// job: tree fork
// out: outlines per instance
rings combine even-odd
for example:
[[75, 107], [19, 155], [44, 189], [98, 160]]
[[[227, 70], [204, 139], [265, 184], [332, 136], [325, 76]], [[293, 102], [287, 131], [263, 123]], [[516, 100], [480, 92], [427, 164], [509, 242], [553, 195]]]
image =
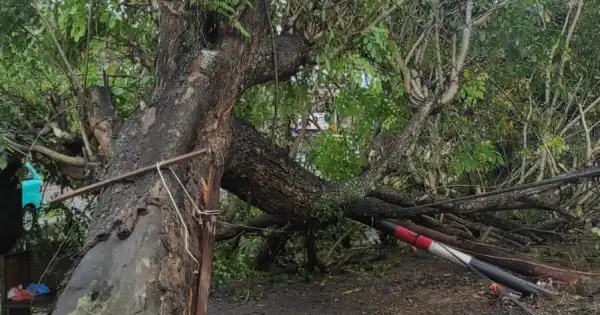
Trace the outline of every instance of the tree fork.
[[[199, 194], [199, 178], [206, 178], [211, 167], [217, 167], [216, 177], [220, 178], [231, 139], [230, 117], [232, 108], [244, 89], [271, 79], [274, 75], [271, 46], [266, 34], [268, 25], [262, 1], [256, 0], [244, 10], [238, 20], [249, 33], [251, 38], [245, 38], [232, 26], [221, 33], [218, 44], [210, 47], [195, 30], [203, 30], [203, 19], [198, 19], [197, 10], [190, 10], [183, 1], [172, 1], [167, 5], [159, 3], [159, 19], [156, 67], [156, 84], [152, 106], [145, 109], [135, 118], [124, 122], [119, 126], [114, 155], [108, 165], [107, 178], [189, 152], [193, 148], [209, 150], [211, 154], [195, 159], [185, 167], [176, 167], [175, 171], [193, 197]], [[179, 315], [189, 313], [189, 298], [196, 283], [198, 269], [193, 257], [199, 257], [198, 230], [195, 215], [180, 211], [188, 230], [184, 230], [175, 205], [188, 204], [184, 209], [192, 209], [174, 178], [165, 174], [166, 188], [154, 171], [136, 178], [135, 182], [113, 184], [101, 192], [93, 224], [87, 238], [83, 257], [75, 268], [59, 298], [55, 308], [56, 314], [99, 314]], [[279, 76], [285, 78], [306, 62], [310, 50], [300, 36], [287, 34], [276, 39], [279, 44], [278, 62]], [[176, 203], [171, 202], [167, 189], [171, 190]], [[205, 199], [199, 206], [208, 210]], [[188, 232], [188, 244], [181, 244]]]

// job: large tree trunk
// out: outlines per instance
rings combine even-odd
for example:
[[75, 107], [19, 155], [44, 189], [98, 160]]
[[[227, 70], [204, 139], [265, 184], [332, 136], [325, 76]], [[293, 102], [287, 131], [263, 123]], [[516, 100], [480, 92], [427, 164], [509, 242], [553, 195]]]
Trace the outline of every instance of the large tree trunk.
[[[439, 210], [427, 208], [414, 211], [404, 211], [398, 206], [369, 196], [376, 188], [375, 184], [363, 178], [359, 178], [342, 183], [323, 180], [288, 157], [287, 151], [277, 146], [273, 145], [248, 123], [237, 118], [232, 121], [233, 139], [221, 185], [225, 189], [244, 200], [250, 200], [254, 206], [281, 219], [297, 220], [326, 219], [343, 215], [358, 219], [392, 211], [396, 213], [389, 213], [389, 217], [408, 217], [425, 212], [434, 212]], [[416, 201], [410, 194], [405, 196], [408, 202]], [[266, 224], [266, 220], [258, 224]]]
[[[409, 218], [424, 214], [432, 214], [444, 212], [463, 214], [485, 211], [538, 208], [554, 211], [558, 209], [547, 202], [543, 202], [544, 198], [531, 196], [549, 189], [546, 187], [517, 191], [500, 195], [455, 203], [406, 210], [402, 208], [447, 200], [444, 196], [423, 194], [418, 192], [402, 192], [377, 186], [366, 178], [360, 177], [344, 183], [327, 181], [319, 178], [288, 157], [286, 150], [272, 145], [251, 125], [239, 118], [232, 121], [233, 138], [221, 184], [223, 188], [245, 200], [250, 200], [254, 206], [279, 219], [293, 219], [306, 220], [310, 218], [327, 218], [330, 210], [358, 220], [369, 219], [374, 216]], [[254, 223], [261, 225], [267, 225], [273, 222], [261, 216]]]
[[[109, 164], [107, 176], [113, 176], [189, 152], [193, 148], [207, 148], [207, 153], [196, 158], [187, 168], [181, 167], [176, 170], [193, 196], [200, 196], [196, 202], [201, 209], [205, 209], [209, 169], [216, 170], [216, 178], [220, 179], [231, 137], [230, 117], [233, 106], [245, 88], [269, 80], [274, 76], [269, 24], [266, 15], [265, 1], [259, 0], [244, 8], [239, 21], [250, 34], [250, 38], [244, 38], [235, 28], [233, 22], [217, 21], [217, 37], [204, 34], [207, 23], [212, 23], [200, 8], [190, 7], [187, 1], [159, 2], [160, 20], [156, 66], [156, 85], [152, 106], [146, 109], [138, 118], [127, 121], [120, 127], [114, 155]], [[116, 184], [102, 191], [95, 221], [89, 232], [83, 258], [73, 272], [56, 305], [55, 314], [171, 314], [175, 315], [190, 314], [193, 308], [189, 303], [197, 277], [198, 265], [194, 260], [199, 260], [197, 220], [176, 181], [168, 172], [164, 172], [167, 185], [180, 209], [181, 213], [191, 234], [186, 249], [183, 225], [157, 172], [150, 172], [130, 183]], [[300, 38], [292, 35], [276, 37], [278, 68], [280, 78], [293, 73], [306, 59], [308, 48]]]

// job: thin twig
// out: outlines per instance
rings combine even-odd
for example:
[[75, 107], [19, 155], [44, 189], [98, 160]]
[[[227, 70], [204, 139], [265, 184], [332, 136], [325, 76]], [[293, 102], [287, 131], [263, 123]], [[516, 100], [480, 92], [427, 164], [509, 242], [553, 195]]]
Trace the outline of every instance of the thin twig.
[[323, 261], [328, 263], [329, 259], [333, 253], [333, 252], [345, 238], [347, 238], [354, 230], [355, 229], [350, 229], [340, 237], [338, 239], [336, 242], [329, 251], [327, 255]]

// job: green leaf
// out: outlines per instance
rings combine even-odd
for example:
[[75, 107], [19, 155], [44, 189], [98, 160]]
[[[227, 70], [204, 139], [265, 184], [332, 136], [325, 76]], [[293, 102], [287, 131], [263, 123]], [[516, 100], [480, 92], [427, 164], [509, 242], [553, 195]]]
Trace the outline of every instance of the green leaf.
[[108, 21], [108, 28], [110, 29], [114, 29], [116, 27], [117, 21], [116, 19], [112, 18], [111, 17]]
[[235, 21], [235, 26], [238, 31], [240, 31], [240, 32], [244, 37], [249, 38], [250, 38], [250, 34], [249, 33], [242, 25], [239, 21]]
[[112, 89], [112, 93], [117, 96], [119, 96], [125, 93], [125, 90], [122, 88], [118, 86], [113, 86]]
[[140, 84], [144, 85], [149, 83], [155, 78], [152, 76], [145, 76], [141, 78], [140, 83]]

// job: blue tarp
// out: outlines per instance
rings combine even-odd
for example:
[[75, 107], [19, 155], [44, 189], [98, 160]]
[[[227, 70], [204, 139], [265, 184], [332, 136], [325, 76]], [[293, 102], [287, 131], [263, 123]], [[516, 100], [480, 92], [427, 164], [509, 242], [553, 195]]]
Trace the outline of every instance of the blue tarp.
[[26, 290], [34, 295], [42, 295], [49, 294], [50, 292], [50, 290], [45, 284], [41, 283], [31, 283], [27, 286]]

